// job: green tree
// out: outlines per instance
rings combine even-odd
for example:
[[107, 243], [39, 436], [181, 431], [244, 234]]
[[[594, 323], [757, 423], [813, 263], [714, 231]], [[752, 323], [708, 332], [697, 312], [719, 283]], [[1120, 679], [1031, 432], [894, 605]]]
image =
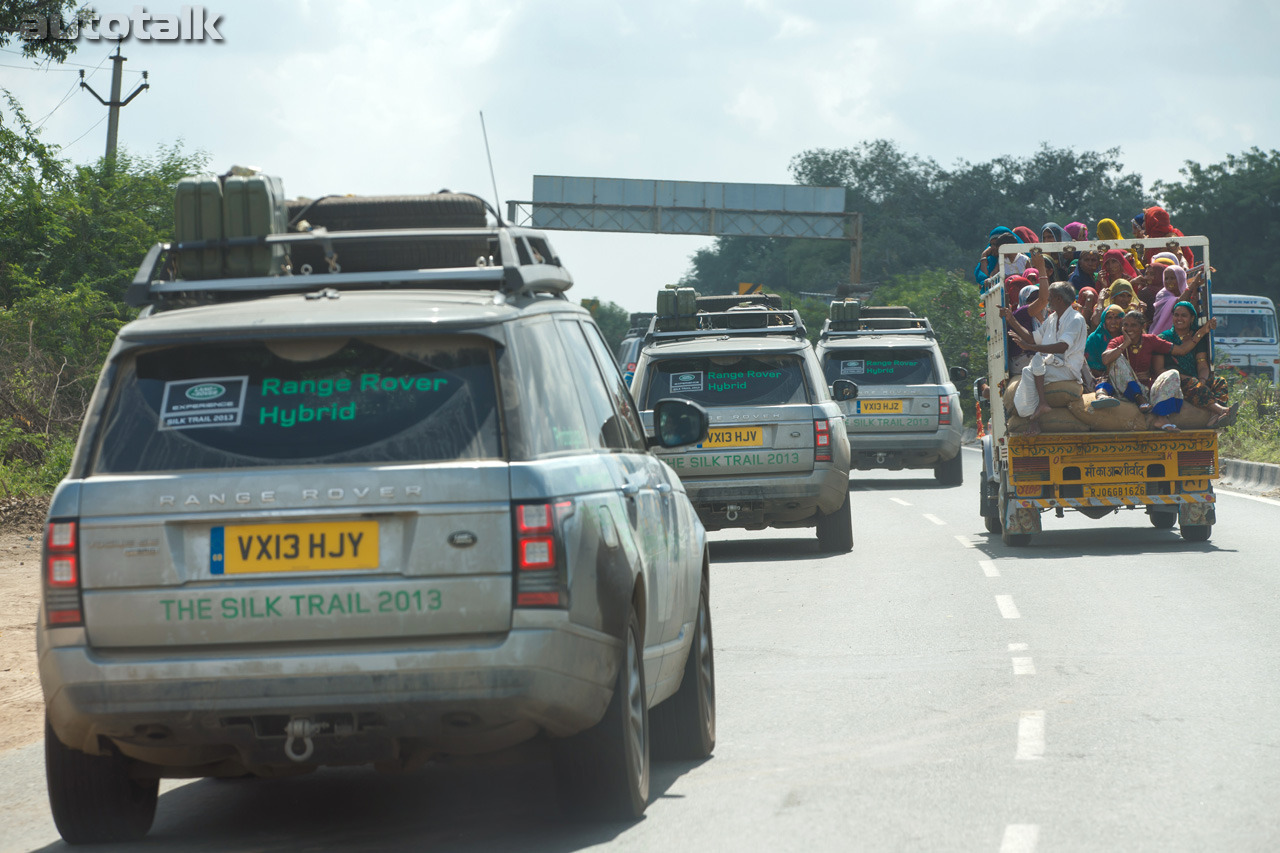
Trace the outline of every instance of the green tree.
[[91, 11], [87, 6], [79, 6], [76, 0], [6, 0], [0, 7], [0, 48], [16, 41], [22, 45], [22, 51], [25, 56], [60, 63], [66, 60], [76, 49], [78, 41], [52, 38], [34, 39], [23, 38], [26, 28], [38, 18], [49, 21], [55, 18], [73, 30], [90, 19]]
[[1280, 150], [1263, 151], [1255, 147], [1239, 155], [1229, 155], [1224, 162], [1205, 166], [1188, 160], [1180, 172], [1184, 180], [1169, 183], [1157, 182], [1155, 188], [1158, 197], [1164, 198], [1177, 227], [1187, 234], [1201, 234], [1211, 237], [1211, 262], [1217, 271], [1213, 284], [1220, 291], [1264, 295], [1280, 302], [1280, 259], [1273, 248], [1280, 243]]
[[579, 303], [589, 311], [599, 327], [604, 338], [611, 351], [616, 354], [618, 347], [629, 328], [630, 315], [625, 308], [610, 301], [603, 302], [596, 298], [585, 298]]

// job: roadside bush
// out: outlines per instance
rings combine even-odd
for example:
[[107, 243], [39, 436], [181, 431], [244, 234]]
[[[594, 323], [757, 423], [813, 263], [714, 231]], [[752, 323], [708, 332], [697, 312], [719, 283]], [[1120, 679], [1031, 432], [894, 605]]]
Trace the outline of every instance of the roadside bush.
[[1264, 379], [1231, 381], [1231, 374], [1225, 374], [1231, 386], [1231, 401], [1240, 403], [1238, 418], [1234, 425], [1220, 432], [1219, 438], [1220, 454], [1227, 457], [1259, 462], [1280, 463], [1280, 391]]

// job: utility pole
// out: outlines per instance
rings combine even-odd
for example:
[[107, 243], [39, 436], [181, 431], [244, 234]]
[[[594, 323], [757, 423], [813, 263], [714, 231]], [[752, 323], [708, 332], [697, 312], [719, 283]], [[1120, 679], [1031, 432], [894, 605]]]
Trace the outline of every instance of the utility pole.
[[127, 59], [120, 54], [120, 48], [118, 43], [116, 51], [111, 57], [113, 66], [110, 101], [105, 100], [92, 89], [85, 80], [84, 70], [80, 70], [80, 87], [89, 91], [100, 103], [109, 108], [108, 126], [105, 157], [110, 169], [116, 156], [120, 108], [130, 103], [136, 96], [149, 87], [147, 71], [142, 72], [142, 81], [128, 97], [122, 101], [121, 96], [123, 64]]

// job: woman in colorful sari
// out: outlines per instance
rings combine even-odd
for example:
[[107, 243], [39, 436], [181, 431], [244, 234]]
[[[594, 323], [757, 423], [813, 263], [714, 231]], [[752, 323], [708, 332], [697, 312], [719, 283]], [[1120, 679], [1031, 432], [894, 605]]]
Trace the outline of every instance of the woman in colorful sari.
[[[1099, 221], [1097, 228], [1097, 240], [1102, 241], [1116, 241], [1124, 239], [1119, 226], [1115, 220], [1107, 218]], [[1133, 272], [1127, 276], [1132, 279], [1143, 267], [1139, 254], [1134, 249], [1127, 250]], [[1104, 270], [1106, 265], [1104, 258]]]
[[[1051, 260], [1052, 281], [1066, 281], [1073, 272], [1073, 264], [1077, 259], [1078, 253], [1073, 250], [1069, 252], [1052, 253], [1045, 256]], [[1068, 243], [1072, 239], [1061, 226], [1054, 222], [1048, 222], [1041, 228], [1041, 242], [1049, 242]]]
[[1094, 378], [1094, 389], [1096, 397], [1093, 404], [1093, 408], [1105, 408], [1118, 404], [1117, 393], [1110, 380], [1107, 366], [1102, 363], [1102, 356], [1107, 348], [1109, 341], [1121, 335], [1122, 318], [1126, 312], [1118, 305], [1112, 304], [1102, 312], [1102, 320], [1086, 339], [1085, 346], [1085, 355], [1086, 363]]
[[1108, 287], [1113, 281], [1124, 279], [1131, 282], [1138, 274], [1130, 263], [1127, 253], [1121, 249], [1110, 249], [1104, 254], [1099, 276], [1099, 283], [1104, 287]]
[[1084, 223], [1076, 221], [1067, 224], [1064, 230], [1070, 235], [1071, 239], [1081, 241], [1089, 241], [1088, 226]]
[[1145, 319], [1140, 311], [1129, 311], [1121, 320], [1121, 335], [1111, 340], [1101, 359], [1107, 370], [1111, 384], [1117, 395], [1137, 404], [1140, 410], [1155, 415], [1153, 426], [1168, 431], [1177, 431], [1178, 427], [1167, 419], [1182, 409], [1182, 401], [1180, 375], [1176, 369], [1166, 370], [1152, 377], [1153, 357], [1157, 354], [1185, 354], [1195, 346], [1189, 341], [1176, 347], [1167, 340], [1143, 332]]
[[[1181, 231], [1172, 226], [1168, 213], [1161, 207], [1155, 206], [1144, 210], [1143, 226], [1145, 237], [1155, 242], [1163, 241], [1169, 238], [1185, 236]], [[1163, 248], [1147, 248], [1142, 262], [1147, 265]], [[1182, 248], [1182, 254], [1188, 267], [1195, 265], [1193, 254], [1189, 248]]]
[[1158, 335], [1178, 348], [1186, 342], [1194, 343], [1191, 351], [1171, 356], [1179, 373], [1183, 399], [1194, 406], [1212, 411], [1214, 416], [1207, 424], [1211, 428], [1230, 426], [1235, 421], [1239, 404], [1228, 406], [1229, 398], [1227, 385], [1224, 379], [1213, 374], [1209, 358], [1209, 347], [1206, 338], [1217, 325], [1216, 317], [1198, 328], [1192, 328], [1199, 311], [1192, 302], [1178, 301], [1172, 311], [1172, 327]]
[[[1157, 335], [1173, 327], [1172, 313], [1177, 302], [1186, 301], [1194, 305], [1199, 301], [1198, 283], [1189, 286], [1185, 268], [1175, 264], [1163, 267], [1163, 287], [1155, 297], [1150, 332]], [[1160, 270], [1160, 266], [1156, 264], [1156, 269]]]
[[1099, 293], [1099, 306], [1095, 308], [1093, 321], [1096, 324], [1101, 322], [1102, 312], [1110, 305], [1114, 304], [1118, 305], [1125, 311], [1136, 310], [1142, 313], [1146, 306], [1137, 298], [1134, 288], [1128, 280], [1122, 278], [1114, 281], [1110, 287], [1102, 289]]
[[[980, 289], [985, 289], [986, 280], [996, 274], [997, 265], [1000, 263], [998, 250], [1000, 246], [1009, 243], [1021, 243], [1021, 239], [1010, 229], [1004, 226], [998, 226], [989, 233], [989, 245], [982, 253], [973, 273], [974, 278]], [[1003, 266], [1004, 276], [1020, 275], [1028, 265], [1030, 259], [1024, 254], [1017, 254], [1011, 263], [1006, 262]]]

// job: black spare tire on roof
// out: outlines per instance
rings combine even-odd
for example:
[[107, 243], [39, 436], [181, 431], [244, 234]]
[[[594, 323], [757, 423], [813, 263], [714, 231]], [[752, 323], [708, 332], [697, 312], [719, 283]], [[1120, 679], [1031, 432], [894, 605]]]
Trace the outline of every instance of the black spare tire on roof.
[[[287, 204], [288, 218], [295, 228], [300, 221], [332, 231], [379, 230], [414, 228], [478, 228], [486, 226], [486, 209], [482, 200], [474, 196], [455, 193], [437, 193], [425, 195], [323, 197], [318, 200], [290, 200]], [[477, 259], [492, 253], [485, 239], [438, 240], [407, 239], [357, 243], [342, 241], [334, 244], [338, 264], [344, 272], [369, 272], [410, 269], [476, 266]], [[315, 273], [328, 272], [321, 245], [293, 245], [291, 253], [294, 274], [302, 272], [303, 264], [309, 264]]]

